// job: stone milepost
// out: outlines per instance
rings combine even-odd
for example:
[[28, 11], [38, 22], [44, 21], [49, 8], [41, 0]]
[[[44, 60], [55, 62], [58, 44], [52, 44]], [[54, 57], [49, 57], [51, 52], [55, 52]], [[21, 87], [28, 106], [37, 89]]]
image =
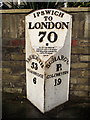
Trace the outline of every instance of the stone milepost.
[[26, 26], [25, 31], [26, 29], [26, 79], [27, 93], [27, 97], [40, 111], [44, 113], [65, 102], [68, 100], [69, 88], [70, 65], [70, 61], [71, 43], [71, 36], [72, 20], [72, 16], [60, 10], [54, 9], [41, 9], [43, 10], [38, 10], [33, 12], [26, 16], [25, 20], [26, 20], [25, 24]]

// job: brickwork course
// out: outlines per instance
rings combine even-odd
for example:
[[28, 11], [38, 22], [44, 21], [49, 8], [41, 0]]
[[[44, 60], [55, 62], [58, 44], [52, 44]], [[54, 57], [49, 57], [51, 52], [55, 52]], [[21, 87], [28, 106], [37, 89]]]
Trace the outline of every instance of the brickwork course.
[[[14, 93], [19, 93], [23, 95], [26, 95], [26, 82], [25, 63], [25, 21], [25, 17], [31, 10], [29, 9], [25, 10], [21, 10], [20, 9], [16, 10], [0, 10], [0, 14], [1, 13], [3, 12], [2, 17], [2, 90], [3, 92]], [[90, 73], [90, 66], [89, 68], [90, 62], [90, 8], [63, 8], [63, 10], [71, 14], [73, 19], [72, 26], [73, 24], [72, 33], [72, 39], [71, 58], [71, 63], [70, 82], [70, 96], [81, 97], [82, 99], [86, 99], [90, 97], [90, 93], [89, 88], [90, 83], [89, 82], [90, 76], [89, 71]]]

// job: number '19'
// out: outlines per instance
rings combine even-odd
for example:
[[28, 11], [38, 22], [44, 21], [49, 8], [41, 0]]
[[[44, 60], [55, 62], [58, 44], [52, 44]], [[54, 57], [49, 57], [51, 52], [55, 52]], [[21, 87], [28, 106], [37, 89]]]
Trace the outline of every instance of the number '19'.
[[61, 79], [59, 78], [57, 79], [55, 79], [54, 87], [55, 86], [62, 84], [61, 83]]

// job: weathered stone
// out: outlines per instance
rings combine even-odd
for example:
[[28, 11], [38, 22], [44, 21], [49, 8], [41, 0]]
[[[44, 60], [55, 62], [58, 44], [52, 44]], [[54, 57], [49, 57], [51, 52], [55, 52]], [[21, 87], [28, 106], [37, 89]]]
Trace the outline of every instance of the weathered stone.
[[[79, 27], [78, 32], [78, 38], [83, 38], [84, 36], [84, 32], [85, 20], [83, 19], [81, 20], [79, 20], [79, 25], [78, 29]], [[81, 19], [81, 16], [79, 16], [79, 19]], [[84, 16], [83, 15], [83, 17], [84, 17]]]
[[2, 60], [4, 60], [8, 61], [12, 58], [11, 57], [10, 53], [5, 54], [7, 53], [3, 53], [2, 56]]
[[81, 71], [75, 70], [71, 70], [71, 75], [70, 73], [71, 77], [75, 77], [76, 79], [80, 74], [81, 76]]
[[88, 92], [86, 91], [71, 91], [70, 93], [72, 96], [72, 94], [79, 97], [88, 97]]
[[73, 63], [74, 62], [78, 62], [79, 60], [79, 59], [78, 55], [71, 55], [71, 62]]
[[18, 38], [24, 38], [25, 36], [25, 28], [24, 30], [25, 26], [25, 20], [24, 15], [17, 15], [18, 25], [17, 31], [18, 35]]
[[71, 66], [71, 68], [76, 68], [74, 69], [83, 68], [88, 68], [89, 64], [90, 63], [72, 63]]
[[12, 81], [19, 81], [21, 78], [21, 76], [12, 75], [8, 74], [2, 74], [2, 81], [3, 83], [5, 79], [6, 80], [9, 81], [7, 80]]
[[89, 28], [90, 20], [90, 13], [86, 13], [85, 16], [85, 22], [84, 35], [85, 38], [90, 38], [90, 26]]
[[17, 23], [16, 25], [17, 21], [17, 17], [16, 16], [18, 15], [11, 14], [10, 19], [10, 29], [9, 27], [10, 31], [10, 38], [17, 38]]
[[22, 88], [9, 88], [5, 87], [7, 88], [3, 88], [3, 91], [9, 93], [22, 93]]
[[88, 78], [77, 78], [77, 83], [80, 84], [88, 84]]
[[71, 77], [75, 77], [76, 78], [81, 77], [88, 78], [90, 75], [88, 70], [71, 70]]
[[8, 67], [12, 68], [17, 67], [18, 68], [19, 67], [20, 68], [24, 68], [26, 63], [24, 62], [26, 61], [2, 61], [2, 66], [4, 67]]
[[10, 68], [2, 68], [2, 73], [11, 73], [12, 72]]
[[20, 74], [24, 73], [25, 69], [25, 61], [3, 61], [3, 68], [10, 68], [11, 69], [11, 73], [13, 74], [17, 74], [15, 73]]
[[26, 89], [26, 83], [25, 79], [21, 78], [23, 79], [20, 81], [16, 81], [14, 84], [16, 88], [17, 86], [22, 88]]
[[71, 78], [70, 81], [71, 84], [76, 84], [77, 82], [77, 78]]
[[25, 82], [25, 77], [21, 75], [20, 76], [20, 72], [18, 75], [14, 74], [16, 75], [10, 74], [2, 74], [2, 82], [5, 83], [3, 82], [8, 83], [10, 83], [11, 82], [15, 84], [16, 83], [21, 82], [19, 83]]
[[76, 84], [72, 86], [72, 90], [76, 90], [75, 91], [79, 90], [84, 91], [82, 90], [87, 91], [89, 90], [89, 86], [87, 85], [80, 85]]
[[[73, 14], [80, 12], [81, 12], [81, 15], [84, 10], [84, 12], [89, 11], [90, 11], [90, 8], [88, 7], [63, 7], [62, 10], [64, 10], [68, 12], [71, 12]], [[19, 11], [18, 9], [17, 11]], [[26, 10], [27, 10], [27, 9], [26, 8]], [[3, 10], [3, 12], [4, 12], [4, 11]]]
[[2, 23], [2, 37], [5, 38], [9, 38], [10, 36], [10, 26], [9, 28], [10, 24], [10, 18], [9, 14], [4, 14], [6, 15], [2, 15], [2, 20], [3, 18]]
[[[20, 53], [16, 52], [10, 52], [6, 51], [8, 52], [4, 52], [2, 56], [2, 59], [5, 60], [25, 60], [25, 54], [21, 53], [24, 51], [18, 52]], [[17, 49], [17, 48], [16, 47], [16, 49]]]
[[90, 48], [90, 47], [72, 47], [71, 53], [74, 54], [89, 54]]
[[[22, 53], [23, 48], [22, 48], [18, 46], [17, 47], [15, 46], [9, 46], [11, 45], [2, 47], [3, 52], [2, 50], [2, 52], [6, 54], [14, 53], [17, 54], [15, 53], [19, 54]], [[4, 40], [6, 40], [5, 38]]]
[[74, 89], [72, 89], [74, 85], [75, 84], [70, 84], [70, 91]]
[[86, 78], [90, 77], [90, 73], [89, 75], [90, 72], [86, 70], [82, 70], [81, 73], [82, 78], [83, 77], [88, 77]]
[[73, 21], [73, 26], [74, 26], [72, 31], [72, 35], [74, 38], [78, 38], [78, 31], [79, 21], [77, 20], [78, 21]]
[[25, 55], [23, 54], [11, 54], [11, 60], [25, 60]]
[[10, 87], [14, 88], [18, 88], [17, 87], [24, 89], [22, 88], [26, 89], [26, 88], [25, 79], [22, 83], [22, 81], [12, 81], [8, 82], [10, 81], [2, 82], [2, 88], [7, 88], [5, 87], [12, 88]]
[[84, 47], [89, 47], [90, 45], [90, 41], [89, 43], [90, 40], [78, 40], [79, 44], [79, 46]]
[[[80, 13], [77, 13], [73, 14], [74, 19], [73, 17], [73, 27], [74, 25], [72, 35], [74, 38], [80, 38], [84, 37], [84, 31], [85, 19], [85, 15]], [[78, 26], [79, 26], [79, 27], [78, 28]]]
[[82, 62], [86, 61], [90, 61], [90, 55], [80, 55], [80, 61], [84, 61]]
[[73, 84], [80, 84], [78, 85], [83, 84], [88, 85], [89, 83], [89, 79], [87, 78], [72, 78], [71, 76], [70, 81], [70, 82], [73, 86]]

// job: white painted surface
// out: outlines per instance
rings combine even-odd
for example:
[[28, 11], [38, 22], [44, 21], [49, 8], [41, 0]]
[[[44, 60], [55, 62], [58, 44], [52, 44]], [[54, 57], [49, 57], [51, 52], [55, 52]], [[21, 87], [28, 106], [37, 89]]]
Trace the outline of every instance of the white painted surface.
[[[51, 64], [50, 68], [45, 70], [47, 75], [49, 74], [50, 75], [57, 73], [62, 73], [66, 71], [68, 71], [68, 73], [66, 72], [68, 74], [65, 74], [55, 77], [48, 79], [46, 79], [45, 92], [45, 111], [48, 111], [61, 104], [67, 101], [68, 100], [69, 92], [69, 84], [70, 68], [70, 53], [71, 45], [70, 47], [71, 43], [71, 31], [68, 31], [67, 37], [66, 38], [65, 43], [62, 49], [61, 49], [52, 57], [56, 57], [57, 58], [58, 56], [62, 56], [63, 54], [63, 56], [68, 58], [69, 64], [67, 64], [67, 62], [62, 61], [64, 60], [59, 60]], [[56, 71], [56, 64], [62, 64], [62, 70], [61, 70], [57, 72]], [[54, 86], [55, 82], [54, 80], [56, 79], [61, 79], [61, 84], [56, 86]]]
[[[69, 88], [70, 65], [70, 60], [71, 42], [71, 29], [72, 25], [71, 21], [72, 21], [71, 15], [68, 14], [59, 10], [51, 9], [46, 9], [50, 11], [51, 11], [50, 14], [46, 14], [45, 9], [41, 10], [35, 11], [30, 14], [26, 16], [26, 61], [26, 77], [27, 93], [27, 97], [40, 111], [44, 113], [65, 102], [68, 100]], [[48, 22], [53, 22], [55, 26], [56, 22], [60, 23], [64, 22], [65, 23], [69, 22], [68, 27], [68, 28], [64, 26], [64, 29], [58, 29], [54, 28], [50, 29], [42, 28], [44, 29], [35, 29], [37, 28], [32, 29], [34, 25], [38, 22], [39, 22], [37, 25], [41, 24], [41, 22], [45, 23]], [[39, 32], [45, 32], [45, 35], [42, 42], [39, 41], [43, 34]], [[52, 20], [49, 20], [49, 19], [45, 21], [45, 16], [50, 17], [51, 15]], [[51, 13], [51, 12], [58, 13], [53, 15]], [[57, 16], [61, 14], [63, 15], [63, 17], [59, 16]], [[54, 61], [52, 61], [56, 59], [55, 58], [59, 60]], [[56, 39], [55, 40], [55, 35], [57, 35]], [[39, 16], [36, 16], [38, 12]], [[57, 81], [59, 78], [59, 82]], [[33, 24], [32, 25], [32, 26], [29, 25]], [[57, 75], [56, 77], [54, 76]], [[37, 50], [38, 48], [38, 52]]]

